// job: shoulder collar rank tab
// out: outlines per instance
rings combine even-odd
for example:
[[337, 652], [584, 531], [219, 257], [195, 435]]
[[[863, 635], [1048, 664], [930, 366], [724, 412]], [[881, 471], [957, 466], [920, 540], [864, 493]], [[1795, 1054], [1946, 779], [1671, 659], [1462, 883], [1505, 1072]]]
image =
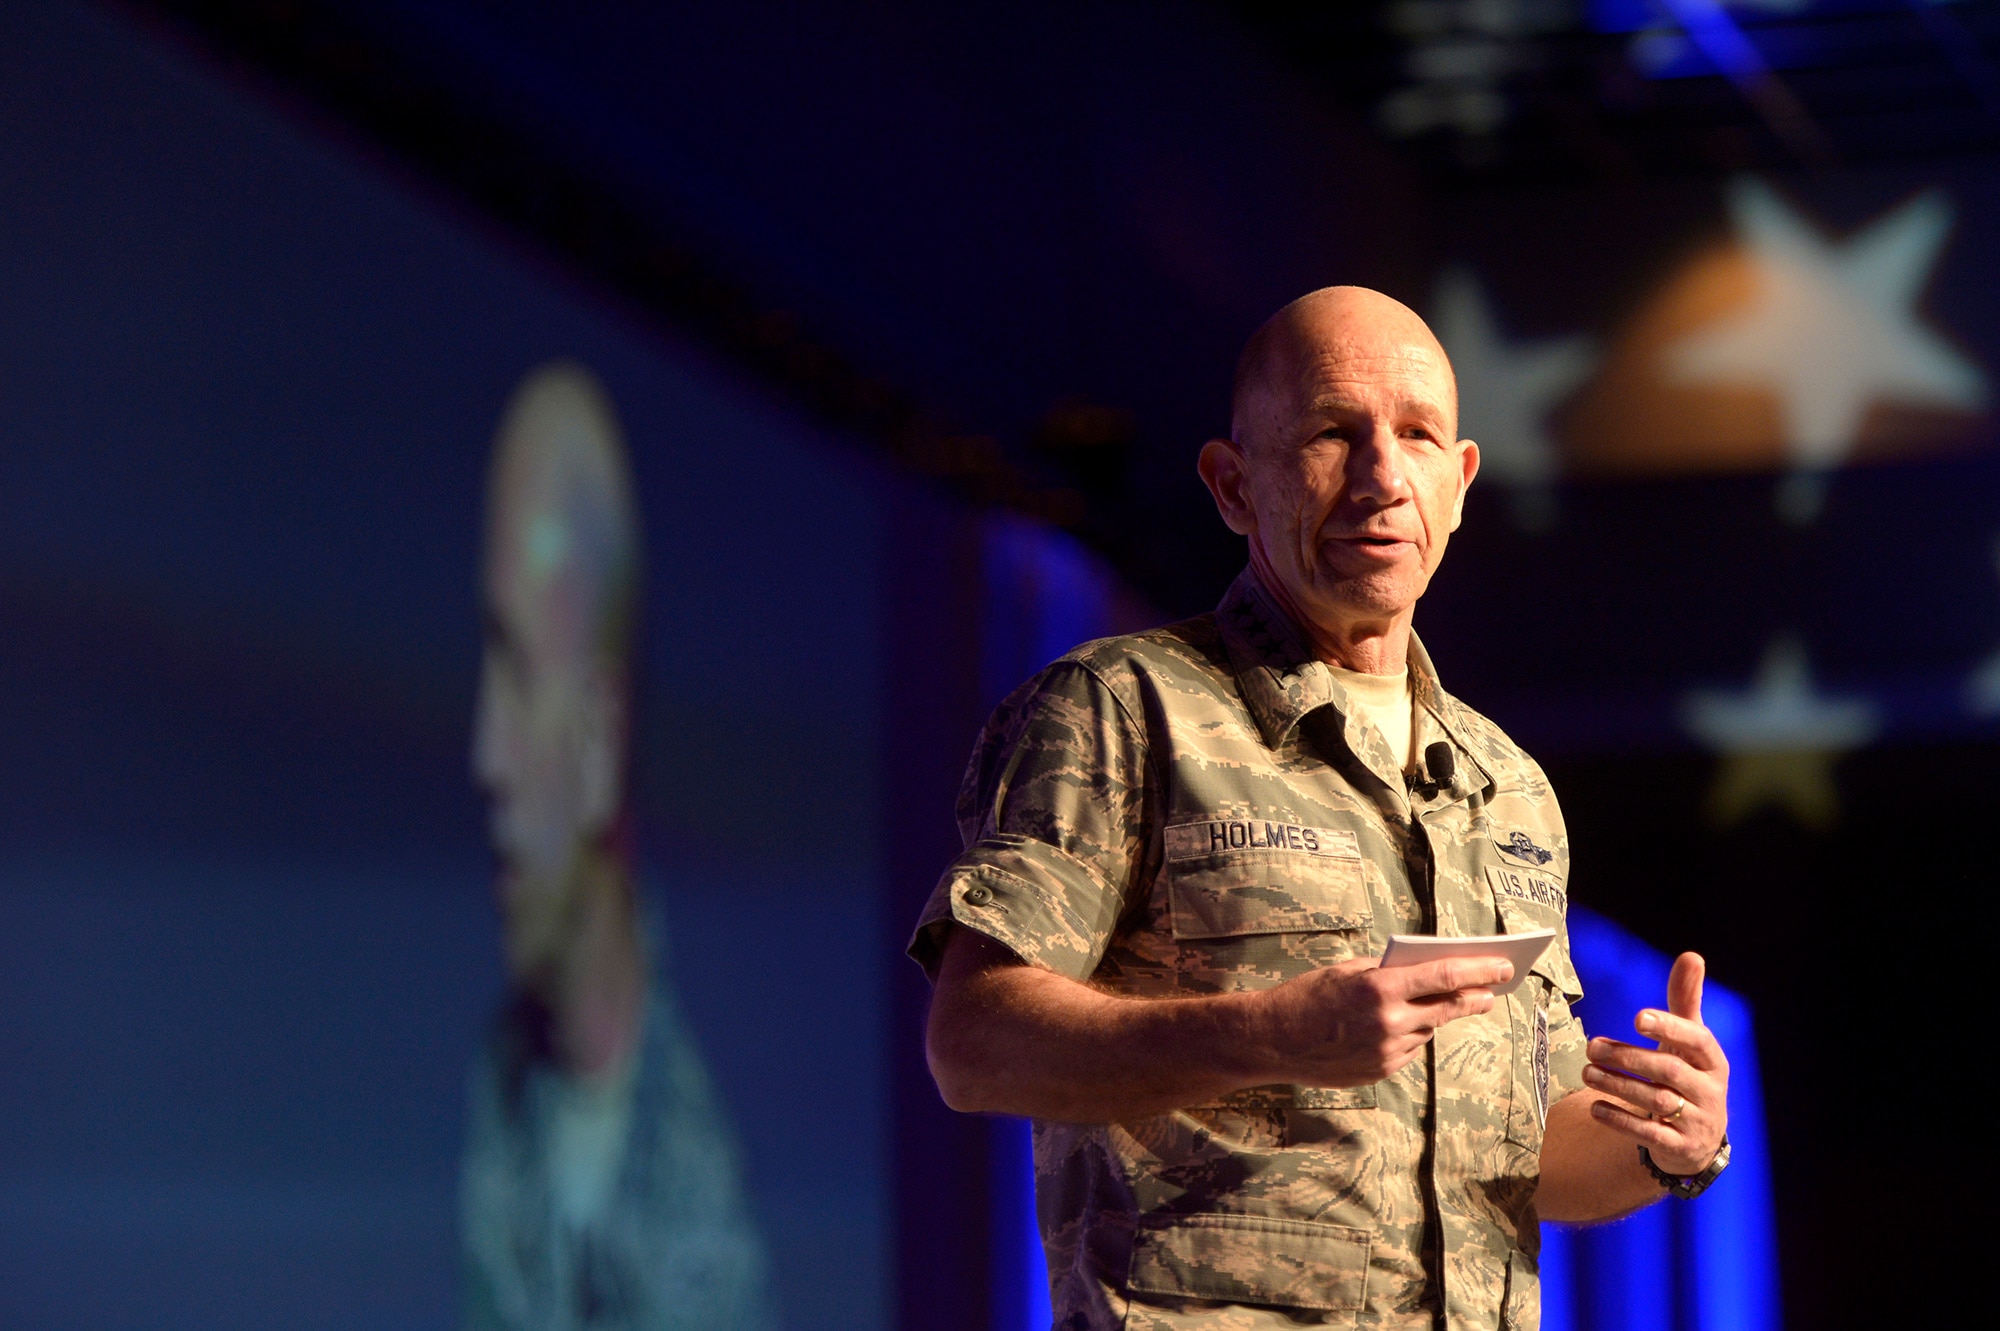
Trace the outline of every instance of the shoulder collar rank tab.
[[1246, 702], [1267, 744], [1276, 749], [1304, 716], [1334, 699], [1332, 674], [1308, 650], [1299, 629], [1267, 593], [1252, 570], [1246, 567], [1227, 591], [1217, 610], [1217, 621]]
[[[1307, 714], [1329, 703], [1347, 701], [1331, 673], [1307, 648], [1303, 634], [1263, 587], [1252, 569], [1246, 567], [1232, 584], [1217, 609], [1217, 623], [1237, 673], [1241, 692], [1268, 746], [1279, 747]], [[1496, 781], [1470, 743], [1459, 705], [1438, 683], [1434, 665], [1413, 632], [1409, 652], [1410, 677], [1416, 702], [1434, 716], [1459, 753], [1460, 773], [1453, 786], [1468, 792], [1491, 790]]]

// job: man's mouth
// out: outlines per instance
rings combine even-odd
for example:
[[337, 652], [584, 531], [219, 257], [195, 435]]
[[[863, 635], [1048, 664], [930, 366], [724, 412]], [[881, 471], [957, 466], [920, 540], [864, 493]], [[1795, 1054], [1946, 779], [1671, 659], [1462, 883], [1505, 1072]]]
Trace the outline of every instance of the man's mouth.
[[1392, 552], [1411, 543], [1405, 538], [1395, 536], [1369, 533], [1359, 533], [1333, 537], [1335, 541], [1342, 545], [1384, 553]]

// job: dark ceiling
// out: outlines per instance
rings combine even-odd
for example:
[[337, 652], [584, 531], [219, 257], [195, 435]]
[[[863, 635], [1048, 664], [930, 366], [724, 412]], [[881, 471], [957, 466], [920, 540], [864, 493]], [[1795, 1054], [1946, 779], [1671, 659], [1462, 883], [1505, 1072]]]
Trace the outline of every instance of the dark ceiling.
[[1717, 184], [1742, 168], [1805, 170], [1986, 152], [2000, 143], [2000, 78], [1989, 56], [2000, 4], [1765, 0], [1722, 7], [1709, 0], [1404, 0], [1346, 5], [1154, 3], [803, 6], [756, 0], [725, 6], [550, 6], [515, 0], [132, 0], [210, 57], [503, 223], [641, 311], [751, 367], [809, 411], [977, 500], [1022, 509], [1079, 532], [1168, 612], [1208, 605], [1240, 558], [1191, 472], [1194, 447], [1221, 424], [1233, 351], [1264, 314], [1300, 291], [1337, 280], [1370, 283], [1421, 306], [1442, 263], [1464, 249], [1468, 210], [1496, 198], [1517, 222], [1524, 191], [1588, 192], [1618, 217], [1675, 215], [1681, 224], [1719, 214]]

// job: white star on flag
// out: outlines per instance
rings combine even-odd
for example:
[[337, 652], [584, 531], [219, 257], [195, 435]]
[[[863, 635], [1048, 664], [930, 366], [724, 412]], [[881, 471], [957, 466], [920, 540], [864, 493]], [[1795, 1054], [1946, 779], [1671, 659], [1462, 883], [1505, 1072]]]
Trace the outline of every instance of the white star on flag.
[[1668, 370], [1684, 382], [1763, 386], [1777, 397], [1793, 471], [1780, 492], [1780, 511], [1796, 522], [1815, 518], [1824, 496], [1826, 472], [1844, 462], [1855, 448], [1866, 412], [1878, 400], [1969, 410], [1985, 404], [1987, 380], [1979, 367], [1918, 319], [1915, 307], [1952, 223], [1951, 204], [1938, 189], [1922, 194], [1843, 241], [1828, 242], [1760, 181], [1743, 178], [1730, 190], [1730, 212], [1756, 271], [1757, 294], [1751, 304], [1682, 339], [1668, 350]]
[[1511, 342], [1501, 332], [1480, 283], [1467, 269], [1455, 268], [1443, 273], [1436, 288], [1434, 324], [1457, 376], [1461, 414], [1459, 434], [1479, 443], [1482, 476], [1513, 490], [1515, 520], [1524, 528], [1546, 527], [1553, 518], [1553, 483], [1559, 471], [1559, 457], [1545, 430], [1548, 413], [1585, 379], [1598, 360], [1590, 339], [1579, 335], [1526, 342]]
[[1865, 698], [1822, 694], [1814, 687], [1804, 647], [1790, 638], [1778, 638], [1768, 648], [1750, 689], [1738, 691], [1701, 690], [1689, 694], [1683, 706], [1683, 725], [1724, 760], [1710, 795], [1710, 812], [1724, 825], [1736, 823], [1763, 806], [1775, 804], [1788, 809], [1803, 826], [1829, 828], [1837, 818], [1838, 803], [1831, 770], [1835, 757], [1869, 742], [1879, 730], [1878, 708]]

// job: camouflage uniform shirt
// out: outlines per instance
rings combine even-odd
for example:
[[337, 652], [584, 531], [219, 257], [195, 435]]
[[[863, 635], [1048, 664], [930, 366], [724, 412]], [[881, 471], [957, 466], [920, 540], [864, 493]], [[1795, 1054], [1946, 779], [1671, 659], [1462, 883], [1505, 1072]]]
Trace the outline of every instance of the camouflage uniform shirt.
[[1167, 997], [1262, 989], [1326, 964], [1382, 953], [1391, 933], [1475, 935], [1556, 927], [1559, 937], [1518, 990], [1487, 1014], [1445, 1026], [1421, 1056], [1387, 1080], [1359, 1087], [1259, 1086], [1143, 1121], [1034, 1124], [1037, 1199], [1058, 1328], [1533, 1327], [1539, 1323], [1534, 1197], [1547, 1105], [1580, 1085], [1584, 1039], [1569, 1007], [1581, 997], [1563, 929], [1568, 848], [1559, 811], [1541, 769], [1491, 723], [1443, 692], [1421, 644], [1411, 641], [1416, 753], [1442, 740], [1456, 759], [1449, 783], [1413, 788], [1378, 732], [1362, 723], [1330, 671], [1307, 652], [1297, 630], [1247, 571], [1211, 616], [1082, 646], [1015, 691], [988, 722], [959, 797], [964, 849], [925, 906], [910, 953], [933, 974], [950, 923], [991, 936], [1031, 963], [1122, 995]]
[[503, 1012], [475, 1065], [461, 1183], [465, 1331], [766, 1331], [771, 1324], [765, 1296], [766, 1258], [741, 1182], [736, 1147], [691, 1032], [670, 993], [656, 980], [646, 1011], [610, 1187], [585, 1218], [566, 1218], [559, 1199], [554, 1124], [565, 1078], [547, 1056], [537, 1025], [514, 1008]]

